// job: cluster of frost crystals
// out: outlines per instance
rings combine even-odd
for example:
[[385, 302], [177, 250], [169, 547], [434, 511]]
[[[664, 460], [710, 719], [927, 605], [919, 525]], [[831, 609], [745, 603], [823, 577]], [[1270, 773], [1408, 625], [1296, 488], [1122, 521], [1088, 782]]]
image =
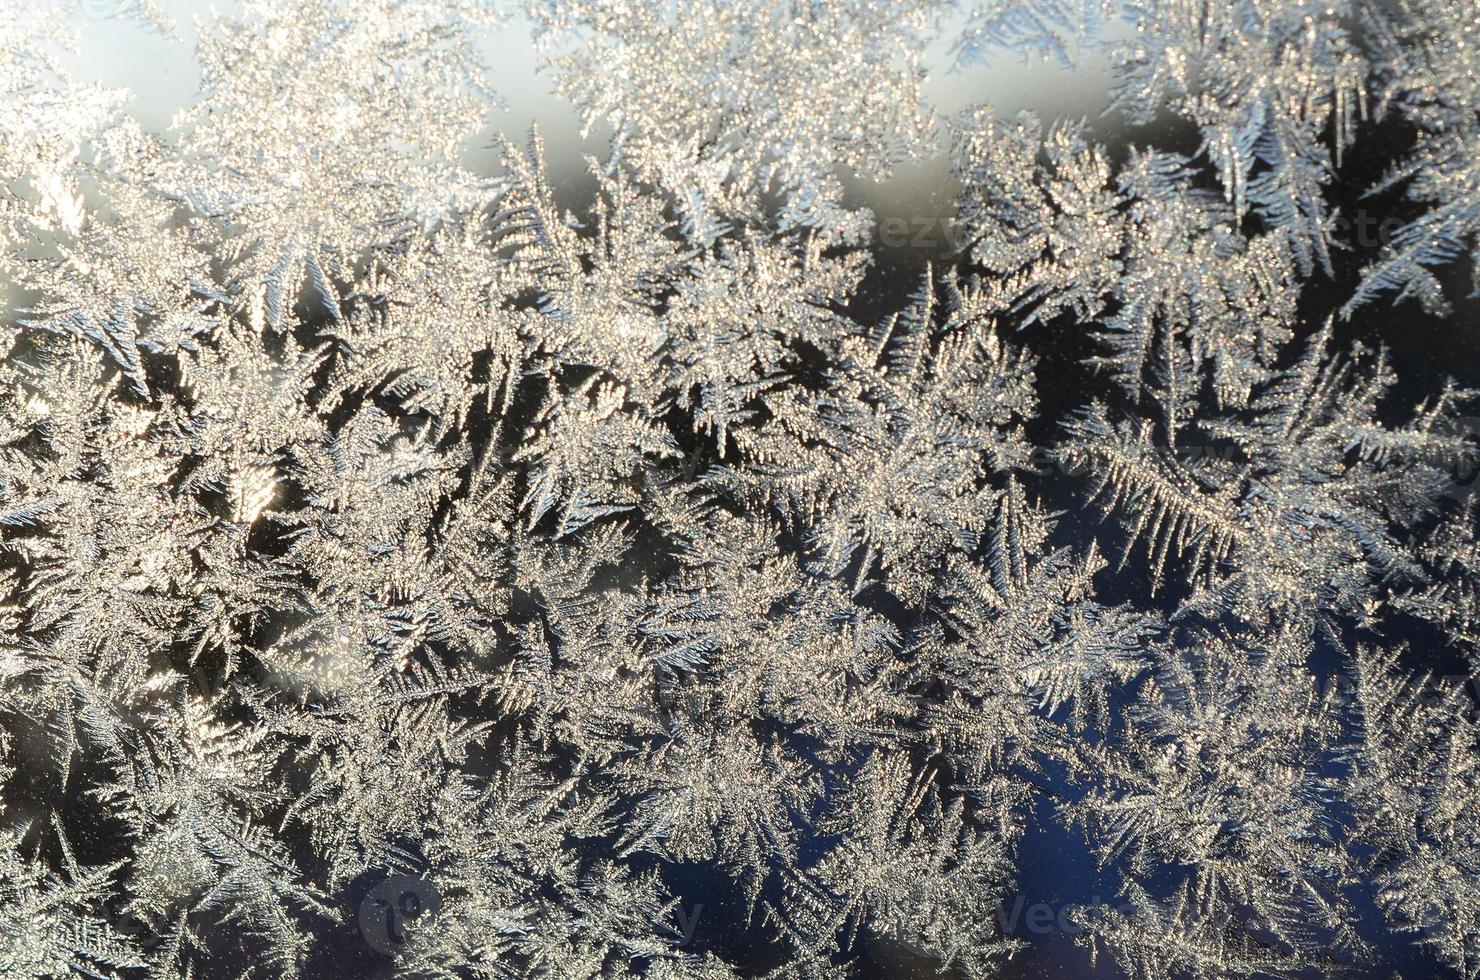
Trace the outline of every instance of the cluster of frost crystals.
[[558, 91], [577, 104], [588, 126], [602, 121], [631, 142], [626, 154], [640, 176], [668, 192], [696, 236], [709, 242], [732, 222], [758, 217], [771, 194], [783, 202], [772, 219], [779, 232], [801, 226], [847, 242], [866, 237], [871, 216], [843, 200], [842, 176], [886, 177], [893, 165], [922, 155], [933, 124], [922, 102], [922, 48], [948, 5], [940, 0], [843, 0], [833, 3], [782, 0], [729, 4], [690, 0], [668, 3], [607, 3], [600, 0], [529, 0], [527, 6], [559, 82]]
[[[1452, 363], [1457, 380], [1399, 375], [1385, 303], [1431, 328], [1453, 299], [1444, 267], [1476, 244], [1477, 22], [1469, 0], [1438, 4], [1011, 0], [954, 12], [930, 3], [532, 3], [560, 90], [613, 131], [611, 153], [589, 162], [594, 197], [572, 202], [550, 186], [540, 137], [503, 145], [494, 175], [464, 163], [494, 109], [481, 33], [510, 12], [473, 0], [251, 0], [199, 22], [200, 97], [160, 134], [130, 119], [128, 94], [67, 77], [52, 46], [79, 12], [0, 2], [0, 269], [7, 288], [0, 407], [0, 977], [794, 978], [999, 976], [1013, 958], [1070, 955], [1012, 927], [1045, 840], [1069, 841], [1105, 900], [1061, 910], [1081, 957], [1138, 979], [1413, 974], [1480, 978], [1480, 562], [1476, 364]], [[1089, 126], [971, 111], [938, 128], [921, 94], [923, 49], [940, 28], [965, 62], [1005, 52], [1067, 58], [1083, 44], [1114, 46], [1117, 106], [1136, 128], [1109, 144]], [[864, 245], [872, 218], [846, 201], [842, 181], [932, 153], [955, 168], [961, 251], [902, 275]], [[1376, 256], [1349, 256], [1355, 159], [1386, 153], [1394, 167], [1367, 200], [1399, 202], [1401, 227]]]

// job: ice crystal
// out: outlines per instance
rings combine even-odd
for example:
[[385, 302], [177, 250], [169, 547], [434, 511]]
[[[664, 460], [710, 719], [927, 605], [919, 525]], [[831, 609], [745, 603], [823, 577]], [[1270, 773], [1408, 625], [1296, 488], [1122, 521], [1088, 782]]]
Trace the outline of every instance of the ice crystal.
[[[1480, 978], [1480, 786], [1476, 365], [1450, 359], [1453, 380], [1426, 373], [1412, 336], [1445, 337], [1456, 297], [1445, 271], [1478, 237], [1476, 19], [1472, 4], [1181, 0], [625, 4], [250, 0], [196, 25], [201, 94], [161, 133], [132, 119], [128, 94], [72, 77], [55, 45], [95, 6], [0, 4], [0, 237], [7, 309], [0, 396], [0, 974], [21, 977], [738, 977], [997, 976], [1013, 958], [1076, 955], [1010, 924], [1051, 841], [1114, 895], [1059, 910], [1082, 955], [1136, 978], [1412, 973]], [[1110, 124], [972, 110], [940, 118], [925, 72], [937, 42], [964, 69], [1007, 53], [1062, 61], [1102, 45], [1117, 65]], [[532, 25], [553, 83], [611, 143], [586, 161], [590, 199], [552, 185], [540, 132], [499, 140], [493, 173], [472, 162], [494, 109], [486, 30]], [[952, 246], [920, 262], [876, 246], [857, 188], [930, 158], [955, 176]], [[1397, 229], [1369, 255], [1349, 257], [1352, 208], [1391, 206]], [[103, 10], [140, 14], [182, 44], [162, 10], [147, 1]]]

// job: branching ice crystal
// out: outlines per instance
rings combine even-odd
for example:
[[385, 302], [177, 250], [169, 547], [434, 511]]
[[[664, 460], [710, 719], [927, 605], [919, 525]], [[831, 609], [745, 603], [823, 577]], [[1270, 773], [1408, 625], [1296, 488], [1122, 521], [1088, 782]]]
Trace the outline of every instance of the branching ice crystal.
[[[993, 914], [1042, 884], [1034, 862], [1056, 845], [1110, 902], [1066, 902], [1057, 919], [1087, 959], [1135, 978], [1390, 975], [1480, 977], [1479, 490], [1478, 365], [1420, 350], [1414, 335], [1463, 346], [1474, 312], [1451, 280], [1480, 233], [1480, 29], [1473, 3], [1164, 0], [671, 3], [247, 0], [196, 25], [201, 93], [160, 133], [132, 119], [129, 94], [69, 76], [56, 46], [97, 4], [41, 6], [0, 2], [0, 265], [7, 308], [0, 393], [0, 973], [7, 977], [815, 978], [1000, 975], [1011, 959], [1071, 955]], [[1009, 54], [1073, 61], [1101, 45], [1117, 65], [1110, 124], [972, 109], [946, 118], [927, 102], [928, 46], [939, 43], [962, 69]], [[586, 161], [590, 199], [551, 184], [541, 135], [499, 140], [495, 172], [471, 164], [494, 110], [486, 31], [532, 23], [548, 77], [610, 148]], [[920, 262], [876, 247], [858, 188], [927, 159], [952, 171], [954, 248]], [[1376, 251], [1345, 233], [1358, 208], [1387, 208], [1394, 227]], [[115, 6], [182, 42], [162, 8], [143, 2]]]

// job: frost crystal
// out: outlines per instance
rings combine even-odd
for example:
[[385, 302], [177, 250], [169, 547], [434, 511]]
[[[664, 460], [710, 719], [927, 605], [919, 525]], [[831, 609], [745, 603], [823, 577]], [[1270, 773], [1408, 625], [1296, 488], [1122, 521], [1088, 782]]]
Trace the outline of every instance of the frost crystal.
[[[1472, 3], [1139, 0], [673, 3], [249, 0], [195, 25], [200, 95], [159, 133], [130, 117], [130, 96], [67, 73], [66, 33], [99, 13], [127, 13], [188, 44], [155, 3], [38, 5], [0, 1], [0, 264], [6, 307], [0, 401], [0, 974], [6, 977], [813, 978], [1000, 975], [1018, 957], [1070, 974], [1096, 963], [1133, 978], [1380, 975], [1480, 977], [1480, 549], [1474, 305], [1451, 280], [1480, 240], [1480, 26]], [[1117, 67], [1108, 123], [932, 107], [928, 70], [944, 49], [964, 73], [1007, 53], [1064, 63], [1103, 50]], [[540, 132], [496, 140], [497, 168], [473, 163], [499, 102], [486, 54], [530, 26], [548, 77], [609, 149], [586, 160], [590, 196], [552, 185]], [[953, 177], [952, 246], [923, 257], [877, 246], [860, 191], [922, 161]], [[1382, 242], [1350, 234], [1380, 211]]]

